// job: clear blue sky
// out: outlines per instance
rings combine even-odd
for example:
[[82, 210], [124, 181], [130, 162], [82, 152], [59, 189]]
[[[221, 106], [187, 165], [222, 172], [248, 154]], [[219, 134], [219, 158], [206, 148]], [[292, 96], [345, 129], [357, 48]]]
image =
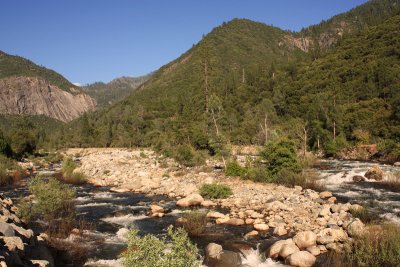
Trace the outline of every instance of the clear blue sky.
[[365, 0], [281, 0], [277, 1], [255, 0], [125, 0], [0, 0], [0, 50], [10, 54], [23, 56], [39, 64], [55, 70], [63, 75], [72, 82], [84, 84], [96, 81], [109, 81], [122, 75], [137, 76], [151, 72], [179, 56], [200, 40], [202, 35], [207, 33], [220, 24], [233, 18], [245, 18], [296, 31], [304, 27], [317, 23], [334, 15], [348, 10], [367, 1]]

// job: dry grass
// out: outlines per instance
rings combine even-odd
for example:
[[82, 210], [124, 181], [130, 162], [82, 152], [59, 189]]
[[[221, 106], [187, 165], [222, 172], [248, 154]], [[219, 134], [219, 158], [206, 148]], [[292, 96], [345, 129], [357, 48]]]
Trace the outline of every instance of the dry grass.
[[191, 236], [199, 236], [205, 232], [207, 223], [207, 218], [205, 213], [203, 212], [196, 211], [192, 211], [184, 214], [183, 217], [186, 220], [183, 220], [182, 225], [186, 232]]
[[393, 172], [395, 173], [390, 173], [387, 178], [387, 180], [382, 181], [375, 183], [377, 184], [381, 187], [387, 190], [394, 192], [400, 192], [400, 172]]

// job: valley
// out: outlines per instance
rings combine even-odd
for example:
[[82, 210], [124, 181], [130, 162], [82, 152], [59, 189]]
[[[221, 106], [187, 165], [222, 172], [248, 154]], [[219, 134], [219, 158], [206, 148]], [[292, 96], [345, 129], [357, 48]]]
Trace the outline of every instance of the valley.
[[[347, 11], [328, 17], [324, 13], [328, 7], [315, 4], [316, 13], [298, 6], [298, 14], [318, 18], [319, 24], [305, 26], [298, 21], [293, 26], [281, 26], [296, 19], [291, 9], [279, 14], [280, 24], [265, 23], [258, 11], [269, 12], [279, 3], [257, 3], [239, 8], [234, 4], [212, 11], [194, 13], [184, 4], [169, 3], [174, 11], [166, 7], [139, 11], [146, 3], [135, 6], [129, 3], [91, 5], [77, 2], [74, 19], [48, 19], [64, 6], [37, 4], [39, 13], [47, 9], [51, 11], [27, 22], [31, 15], [15, 11], [19, 19], [10, 27], [0, 53], [0, 266], [55, 267], [80, 266], [109, 267], [266, 267], [285, 266], [308, 267], [397, 267], [400, 258], [400, 0], [364, 0], [348, 4]], [[36, 41], [30, 43], [13, 41], [25, 35]], [[161, 19], [168, 12], [175, 15], [173, 19]], [[195, 25], [208, 30], [201, 35]], [[177, 23], [182, 15], [189, 23]], [[217, 24], [206, 16], [217, 16]], [[77, 31], [79, 38], [74, 39], [71, 30]], [[16, 55], [20, 52], [36, 61]], [[32, 2], [20, 8], [24, 11]], [[203, 18], [195, 23], [196, 15]], [[36, 20], [47, 22], [36, 25]]]

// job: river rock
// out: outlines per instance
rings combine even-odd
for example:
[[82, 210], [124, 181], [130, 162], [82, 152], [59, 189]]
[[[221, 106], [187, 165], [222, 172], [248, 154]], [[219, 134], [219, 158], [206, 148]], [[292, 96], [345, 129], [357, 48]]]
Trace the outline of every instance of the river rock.
[[364, 176], [358, 175], [356, 175], [352, 177], [352, 180], [355, 182], [362, 182], [366, 180]]
[[239, 254], [231, 251], [223, 250], [221, 246], [217, 244], [213, 243], [210, 243], [206, 248], [205, 254], [205, 258], [203, 264], [204, 264], [209, 267], [237, 267], [241, 266], [241, 258]]
[[364, 225], [359, 219], [356, 219], [354, 220], [348, 224], [347, 229], [348, 234], [352, 237], [355, 237], [362, 236], [365, 230], [365, 226]]
[[0, 237], [0, 241], [2, 239], [3, 243], [4, 241], [4, 246], [8, 248], [9, 251], [14, 252], [24, 253], [24, 249], [25, 247], [23, 242], [21, 238], [19, 237]]
[[204, 200], [202, 196], [198, 194], [194, 193], [195, 194], [190, 194], [190, 195], [177, 201], [177, 206], [184, 207], [196, 206], [201, 205], [201, 204]]
[[230, 219], [224, 223], [224, 224], [236, 226], [240, 226], [245, 224], [244, 220], [242, 219], [236, 218], [232, 218]]
[[153, 205], [150, 206], [150, 210], [152, 214], [157, 213], [163, 213], [165, 212], [164, 208], [158, 205], [153, 204]]
[[259, 224], [255, 224], [253, 225], [254, 229], [258, 230], [259, 231], [265, 231], [269, 230], [269, 226], [267, 224], [263, 223]]
[[276, 242], [267, 250], [266, 255], [267, 258], [277, 258], [281, 249], [283, 245], [288, 244], [294, 244], [293, 240], [292, 239], [288, 239], [286, 240], [280, 240]]
[[317, 256], [321, 254], [321, 251], [319, 247], [317, 246], [312, 246], [314, 247], [310, 247], [306, 249], [306, 250], [312, 254], [312, 255]]
[[323, 199], [329, 198], [333, 196], [332, 193], [333, 192], [328, 191], [324, 191], [319, 193], [319, 197]]
[[4, 222], [0, 222], [0, 233], [4, 236], [9, 236], [7, 237], [14, 236], [15, 236], [15, 232], [13, 228], [14, 227], [12, 227], [8, 224]]
[[329, 228], [325, 228], [318, 233], [317, 238], [317, 243], [320, 244], [324, 245], [336, 242], [344, 242], [348, 240], [348, 235], [343, 229], [339, 228], [340, 229]]
[[316, 244], [317, 237], [316, 234], [311, 231], [304, 231], [296, 234], [293, 238], [294, 243], [302, 250], [312, 246], [315, 246]]
[[396, 162], [395, 161], [394, 166], [399, 167], [400, 167], [400, 162]]
[[285, 261], [286, 264], [297, 267], [312, 267], [316, 261], [316, 257], [309, 252], [307, 251], [300, 251], [295, 253], [294, 253], [287, 257]]
[[217, 205], [217, 204], [210, 200], [204, 200], [201, 204], [201, 206], [206, 207], [213, 207]]
[[254, 237], [259, 235], [259, 232], [255, 230], [254, 230], [250, 232], [246, 234], [245, 233], [245, 238]]
[[373, 179], [379, 181], [383, 180], [383, 172], [376, 164], [369, 169], [367, 171], [364, 176], [369, 179]]
[[222, 218], [226, 217], [226, 215], [219, 212], [213, 211], [211, 211], [207, 213], [206, 217], [209, 218], [215, 219]]
[[282, 258], [285, 259], [290, 255], [296, 252], [300, 251], [298, 247], [294, 244], [284, 244], [281, 248], [278, 255]]
[[282, 226], [279, 226], [275, 227], [275, 228], [273, 232], [274, 235], [281, 236], [286, 235], [288, 233], [286, 229], [284, 229], [286, 228]]

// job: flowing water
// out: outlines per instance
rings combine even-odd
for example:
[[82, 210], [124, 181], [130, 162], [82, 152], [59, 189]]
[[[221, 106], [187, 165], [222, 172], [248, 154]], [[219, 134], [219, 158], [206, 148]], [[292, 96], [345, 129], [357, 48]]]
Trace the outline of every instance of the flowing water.
[[353, 182], [353, 176], [358, 175], [362, 176], [374, 165], [378, 165], [380, 169], [384, 172], [384, 181], [393, 179], [397, 174], [400, 180], [400, 168], [392, 165], [380, 164], [368, 162], [353, 161], [323, 160], [318, 171], [320, 175], [322, 184], [325, 185], [326, 189], [333, 192], [340, 202], [349, 202], [353, 204], [358, 204], [367, 206], [377, 214], [381, 218], [400, 224], [400, 192], [393, 192], [379, 182], [367, 179], [363, 182]]
[[[179, 208], [175, 205], [176, 201], [163, 196], [150, 196], [134, 193], [120, 193], [110, 192], [108, 187], [96, 187], [87, 185], [76, 187], [77, 193], [76, 204], [77, 214], [93, 225], [90, 230], [86, 230], [87, 243], [91, 248], [87, 266], [122, 266], [122, 262], [119, 258], [121, 253], [125, 249], [126, 235], [129, 228], [134, 227], [138, 228], [141, 233], [147, 233], [159, 235], [165, 235], [169, 225], [174, 225], [176, 220], [185, 210]], [[363, 204], [369, 204], [374, 203], [374, 207], [381, 217], [400, 222], [400, 193], [391, 192], [380, 187], [378, 183], [369, 180], [359, 183], [352, 182], [353, 175], [363, 175], [374, 163], [349, 161], [323, 160], [318, 170], [320, 174], [322, 183], [337, 196], [339, 201]], [[260, 237], [248, 240], [243, 236], [253, 229], [248, 226], [234, 227], [236, 226], [217, 225], [209, 223], [205, 235], [193, 239], [203, 254], [205, 245], [211, 242], [221, 244], [225, 250], [242, 251], [242, 267], [272, 267], [284, 265], [265, 258], [262, 252], [277, 240], [268, 233]], [[166, 217], [161, 218], [151, 218], [146, 215], [152, 203], [156, 203], [167, 209]], [[5, 195], [15, 199], [28, 194], [26, 187], [22, 187], [14, 190], [4, 190]], [[385, 179], [396, 172], [400, 172], [400, 168], [382, 164], [378, 166], [385, 172]]]

